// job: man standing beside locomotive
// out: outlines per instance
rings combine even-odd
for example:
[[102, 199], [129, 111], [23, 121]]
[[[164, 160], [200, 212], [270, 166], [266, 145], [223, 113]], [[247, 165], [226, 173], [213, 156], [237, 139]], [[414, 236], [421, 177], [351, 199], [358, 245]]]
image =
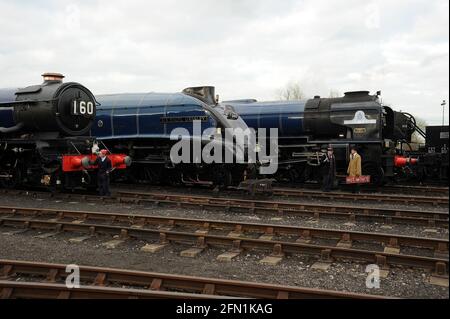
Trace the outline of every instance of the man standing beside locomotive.
[[112, 164], [110, 159], [106, 156], [108, 151], [103, 149], [99, 152], [99, 156], [97, 158], [92, 164], [98, 166], [98, 180], [99, 196], [111, 196], [110, 189], [110, 180], [109, 175], [112, 169]]
[[334, 152], [332, 148], [328, 148], [323, 164], [323, 181], [322, 190], [325, 192], [330, 192], [332, 188], [334, 188], [335, 179], [336, 173], [336, 160], [334, 154]]
[[[350, 160], [347, 173], [348, 173], [349, 177], [359, 177], [362, 175], [361, 162], [362, 161], [361, 157], [358, 153], [356, 147], [352, 147], [351, 149]], [[359, 184], [355, 183], [353, 187], [353, 193], [359, 193], [360, 189], [359, 188]]]

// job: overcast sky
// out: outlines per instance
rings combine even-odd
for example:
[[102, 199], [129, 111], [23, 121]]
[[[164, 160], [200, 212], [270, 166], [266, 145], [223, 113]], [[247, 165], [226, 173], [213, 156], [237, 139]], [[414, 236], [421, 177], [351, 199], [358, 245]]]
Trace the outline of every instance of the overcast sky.
[[30, 0], [10, 1], [0, 0], [0, 87], [14, 87], [40, 83], [40, 74], [46, 71], [60, 72], [66, 75], [66, 80], [80, 82], [90, 88], [95, 94], [123, 92], [177, 92], [188, 86], [214, 85], [222, 99], [249, 98], [267, 100], [276, 98], [276, 90], [291, 81], [298, 81], [308, 97], [315, 95], [329, 96], [330, 89], [341, 93], [352, 90], [381, 90], [384, 101], [396, 108], [413, 113], [433, 124], [440, 124], [442, 120], [442, 100], [449, 98], [449, 0], [201, 0], [136, 0], [116, 1], [112, 0], [82, 1], [53, 0], [35, 1]]

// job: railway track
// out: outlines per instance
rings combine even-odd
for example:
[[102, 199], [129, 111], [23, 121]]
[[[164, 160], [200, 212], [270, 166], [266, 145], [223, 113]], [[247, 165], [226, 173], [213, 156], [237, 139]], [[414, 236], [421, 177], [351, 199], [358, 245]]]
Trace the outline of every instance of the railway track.
[[342, 217], [346, 218], [350, 221], [379, 221], [385, 223], [402, 223], [444, 227], [448, 228], [448, 221], [449, 215], [448, 211], [422, 211], [402, 209], [364, 207], [362, 206], [330, 205], [277, 201], [250, 200], [235, 198], [228, 198], [208, 196], [198, 196], [183, 194], [155, 193], [146, 193], [117, 191], [118, 201], [124, 202], [145, 203], [150, 203], [161, 206], [165, 206], [185, 208], [195, 208], [215, 210], [223, 210], [231, 212], [258, 213], [270, 213], [282, 215], [288, 214], [293, 215], [300, 215], [313, 217], [318, 219], [322, 217]]
[[[448, 188], [440, 187], [425, 187], [403, 186], [384, 186], [382, 191], [390, 190], [390, 194], [366, 192], [362, 192], [358, 194], [354, 194], [347, 192], [331, 192], [325, 193], [321, 191], [312, 189], [311, 187], [305, 188], [289, 187], [277, 187], [273, 188], [272, 195], [282, 197], [312, 200], [310, 199], [333, 201], [339, 200], [340, 201], [384, 203], [411, 205], [416, 205], [420, 206], [429, 205], [437, 207], [448, 208], [449, 204], [449, 199]], [[231, 197], [242, 196], [242, 191], [235, 188], [230, 188], [223, 191], [216, 195]], [[196, 188], [186, 188], [184, 193], [191, 193], [200, 196], [210, 195], [211, 190]], [[180, 193], [179, 189], [174, 187], [152, 187], [150, 192], [169, 192], [175, 194]], [[409, 190], [412, 195], [405, 195], [401, 193], [405, 189]], [[2, 193], [15, 192], [12, 190], [0, 189]], [[148, 192], [148, 188], [137, 187], [142, 190], [138, 192]], [[428, 192], [433, 192], [440, 195], [430, 196]], [[121, 192], [121, 188], [116, 189]], [[423, 196], [424, 192], [428, 196]]]
[[[417, 193], [413, 195], [405, 195], [393, 190], [391, 194], [375, 193], [364, 192], [356, 194], [341, 191], [337, 192], [323, 192], [320, 190], [315, 190], [310, 188], [280, 187], [274, 187], [270, 195], [280, 197], [286, 197], [295, 199], [308, 200], [314, 199], [318, 200], [335, 201], [344, 201], [372, 203], [383, 203], [409, 205], [416, 205], [423, 206], [428, 205], [438, 207], [448, 208], [449, 204], [449, 199], [448, 195], [436, 196], [419, 196]], [[219, 195], [223, 197], [228, 197], [232, 196], [237, 197], [243, 195], [243, 191], [236, 188], [229, 187], [228, 189], [221, 191]], [[197, 195], [206, 195], [211, 194], [211, 190], [199, 188], [188, 188], [183, 190], [184, 193], [189, 193]], [[150, 191], [166, 192], [175, 193], [180, 193], [180, 189], [173, 187], [151, 187]], [[137, 186], [133, 186], [134, 191], [141, 189], [141, 193], [150, 190]], [[116, 189], [120, 192], [123, 189], [123, 186]], [[256, 192], [255, 200], [259, 193]], [[266, 197], [269, 194], [265, 193]]]
[[[382, 187], [382, 192], [396, 193], [411, 194], [415, 195], [419, 194], [424, 195], [428, 195], [432, 194], [435, 196], [449, 196], [449, 187], [429, 186], [418, 186], [396, 185], [388, 185]], [[378, 187], [377, 190], [381, 190]]]
[[192, 209], [217, 210], [236, 213], [269, 214], [284, 216], [303, 216], [317, 219], [324, 218], [341, 218], [353, 222], [361, 221], [366, 222], [379, 222], [387, 224], [393, 223], [448, 228], [449, 216], [449, 211], [435, 211], [389, 208], [379, 208], [349, 205], [326, 205], [319, 203], [303, 203], [283, 201], [251, 200], [236, 198], [225, 198], [217, 196], [203, 196], [187, 194], [156, 193], [144, 192], [134, 192], [118, 191], [114, 197], [107, 198], [90, 195], [59, 193], [54, 194], [43, 192], [12, 190], [1, 190], [6, 195], [21, 195], [45, 198], [59, 198], [67, 200], [90, 201], [97, 202], [147, 204], [163, 207], [171, 207]]
[[314, 199], [339, 200], [352, 201], [387, 203], [413, 205], [430, 205], [440, 207], [448, 207], [449, 203], [449, 197], [423, 196], [410, 196], [397, 194], [393, 195], [366, 193], [355, 194], [342, 192], [334, 192], [326, 193], [319, 191], [291, 188], [273, 188], [273, 194], [279, 196], [299, 198]]
[[[434, 196], [449, 197], [449, 187], [439, 186], [430, 186], [396, 185], [386, 185], [378, 187], [373, 186], [369, 185], [361, 185], [360, 191], [363, 193], [391, 194], [389, 195], [397, 194], [408, 195], [417, 196], [415, 195], [424, 196]], [[277, 183], [277, 187], [284, 188], [290, 188], [311, 190], [315, 190], [320, 189], [321, 185], [319, 184], [289, 184]], [[349, 185], [344, 184], [339, 186], [342, 190], [349, 191], [350, 189]]]
[[80, 288], [69, 289], [65, 284], [66, 279], [70, 272], [66, 272], [66, 265], [6, 260], [0, 260], [0, 299], [15, 298], [44, 298], [57, 299], [98, 298], [146, 298], [208, 299], [221, 298], [296, 299], [324, 298], [365, 299], [385, 299], [386, 297], [354, 293], [333, 291], [258, 283], [186, 276], [146, 272], [95, 267], [79, 266], [80, 282]]
[[[371, 233], [289, 226], [182, 218], [154, 216], [58, 210], [36, 208], [0, 207], [0, 224], [4, 226], [19, 227], [25, 230], [34, 229], [50, 231], [52, 236], [62, 232], [71, 232], [88, 234], [87, 239], [97, 233], [117, 236], [124, 241], [131, 238], [158, 241], [161, 248], [172, 242], [192, 244], [199, 253], [208, 247], [227, 247], [237, 255], [244, 250], [257, 250], [268, 251], [272, 256], [281, 257], [285, 254], [305, 254], [319, 256], [322, 261], [343, 260], [354, 260], [375, 263], [381, 266], [396, 265], [433, 269], [440, 275], [446, 275], [448, 268], [448, 240], [401, 236], [390, 234]], [[400, 253], [401, 248], [419, 248], [432, 252], [433, 257]], [[369, 250], [365, 248], [355, 248], [361, 241], [379, 245], [379, 250]], [[333, 245], [320, 243], [323, 239], [336, 241]]]

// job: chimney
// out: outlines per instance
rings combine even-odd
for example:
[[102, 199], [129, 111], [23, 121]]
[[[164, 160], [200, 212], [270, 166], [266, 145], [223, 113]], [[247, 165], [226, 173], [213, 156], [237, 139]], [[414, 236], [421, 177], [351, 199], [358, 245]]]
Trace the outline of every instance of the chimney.
[[59, 73], [44, 73], [43, 75], [42, 73], [43, 80], [44, 78], [44, 83], [47, 82], [53, 81], [62, 82], [62, 81], [65, 76]]

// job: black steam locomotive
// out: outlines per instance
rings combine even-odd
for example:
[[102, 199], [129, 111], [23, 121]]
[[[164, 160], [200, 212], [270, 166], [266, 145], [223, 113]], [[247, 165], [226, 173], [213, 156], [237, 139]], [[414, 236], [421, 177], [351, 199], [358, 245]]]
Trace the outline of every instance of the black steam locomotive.
[[[305, 101], [258, 102], [252, 99], [224, 102], [235, 110], [244, 120], [248, 126], [256, 130], [278, 128], [278, 158], [279, 170], [275, 176], [279, 181], [302, 182], [313, 180], [320, 180], [321, 170], [321, 161], [328, 147], [333, 147], [336, 155], [338, 175], [345, 176], [349, 159], [350, 147], [355, 146], [363, 157], [363, 175], [371, 175], [373, 184], [381, 184], [385, 181], [411, 177], [418, 174], [417, 169], [429, 159], [428, 167], [439, 164], [436, 156], [429, 156], [423, 151], [415, 153], [401, 147], [410, 144], [414, 132], [420, 131], [413, 116], [409, 114], [395, 111], [391, 108], [383, 105], [379, 98], [380, 92], [371, 96], [367, 91], [347, 92], [342, 98], [322, 98], [318, 97]], [[440, 177], [446, 177], [444, 172]]]
[[[96, 116], [96, 100], [92, 93], [83, 85], [76, 83], [63, 83], [63, 75], [56, 73], [45, 73], [43, 84], [31, 86], [21, 89], [0, 89], [0, 185], [4, 187], [13, 188], [23, 185], [32, 186], [43, 186], [51, 188], [67, 188], [71, 189], [82, 186], [94, 185], [90, 174], [95, 168], [88, 163], [96, 156], [93, 152], [99, 147], [96, 141], [88, 135]], [[129, 160], [125, 155], [117, 154], [109, 154], [114, 166], [119, 169], [123, 169]]]

